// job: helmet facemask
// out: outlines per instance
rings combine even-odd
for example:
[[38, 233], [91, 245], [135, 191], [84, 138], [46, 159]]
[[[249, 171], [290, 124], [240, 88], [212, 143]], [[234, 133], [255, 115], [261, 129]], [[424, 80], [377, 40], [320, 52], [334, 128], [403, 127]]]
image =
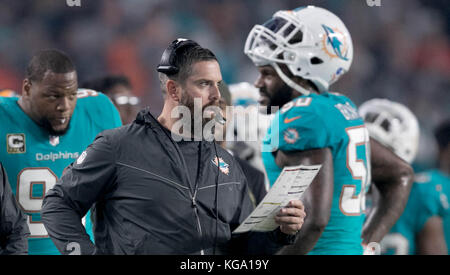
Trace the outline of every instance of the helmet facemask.
[[281, 70], [278, 64], [286, 64], [291, 71], [290, 66], [294, 66], [299, 63], [298, 53], [298, 47], [311, 47], [302, 43], [305, 31], [305, 27], [301, 23], [294, 24], [285, 18], [287, 16], [282, 12], [278, 12], [279, 16], [275, 16], [271, 19], [262, 25], [256, 25], [251, 31], [247, 39], [244, 52], [250, 57], [256, 66], [260, 66], [271, 65], [277, 72], [280, 77], [292, 88], [308, 96], [310, 92], [293, 81]]

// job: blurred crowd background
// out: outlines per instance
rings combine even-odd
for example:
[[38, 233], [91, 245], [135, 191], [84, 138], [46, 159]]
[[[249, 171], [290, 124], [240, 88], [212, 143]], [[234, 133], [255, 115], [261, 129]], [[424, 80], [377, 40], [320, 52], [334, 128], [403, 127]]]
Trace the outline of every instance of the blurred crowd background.
[[447, 0], [381, 0], [381, 7], [368, 7], [366, 0], [272, 0], [81, 0], [82, 7], [68, 7], [65, 0], [0, 0], [0, 88], [10, 88], [19, 92], [26, 65], [33, 53], [42, 48], [57, 48], [68, 53], [76, 63], [80, 82], [108, 74], [122, 74], [130, 78], [135, 94], [140, 97], [143, 104], [150, 106], [153, 113], [157, 114], [161, 111], [163, 102], [155, 69], [166, 46], [177, 37], [189, 38], [212, 50], [219, 58], [224, 79], [229, 84], [244, 81], [253, 83], [257, 75], [256, 70], [243, 52], [246, 36], [254, 24], [263, 24], [276, 10], [293, 8], [306, 5], [314, 5], [326, 8], [338, 15], [344, 22], [352, 35], [355, 51], [353, 64], [349, 73], [333, 86], [331, 90], [347, 94], [357, 105], [373, 97], [388, 98], [405, 104], [417, 115], [422, 130], [421, 145], [416, 165], [419, 170], [434, 166], [436, 149], [432, 135], [433, 128], [444, 119], [450, 117], [450, 6]]

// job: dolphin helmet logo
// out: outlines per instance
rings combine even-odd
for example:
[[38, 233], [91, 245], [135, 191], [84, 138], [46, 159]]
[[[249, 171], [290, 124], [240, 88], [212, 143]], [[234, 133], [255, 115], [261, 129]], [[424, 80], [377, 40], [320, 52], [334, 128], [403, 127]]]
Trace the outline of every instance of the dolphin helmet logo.
[[325, 25], [322, 25], [326, 33], [323, 40], [323, 49], [327, 55], [328, 55], [332, 58], [339, 58], [345, 61], [349, 60], [347, 56], [348, 52], [348, 46], [347, 42], [343, 33], [336, 29], [333, 29]]

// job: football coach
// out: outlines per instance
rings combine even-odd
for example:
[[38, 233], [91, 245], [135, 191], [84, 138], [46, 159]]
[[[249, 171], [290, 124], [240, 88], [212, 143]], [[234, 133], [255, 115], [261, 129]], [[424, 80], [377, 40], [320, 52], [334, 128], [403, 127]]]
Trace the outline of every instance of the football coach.
[[[42, 210], [42, 220], [51, 238], [62, 254], [233, 254], [273, 254], [284, 245], [293, 243], [297, 232], [301, 228], [305, 216], [304, 207], [301, 201], [293, 200], [275, 216], [275, 222], [280, 226], [272, 232], [250, 232], [239, 234], [230, 233], [252, 212], [253, 207], [249, 197], [246, 179], [239, 165], [229, 153], [213, 141], [208, 141], [194, 125], [201, 127], [217, 119], [213, 112], [205, 119], [208, 107], [218, 107], [220, 96], [218, 86], [222, 80], [219, 64], [214, 54], [191, 40], [177, 39], [171, 43], [164, 52], [157, 69], [164, 96], [164, 108], [158, 119], [153, 117], [148, 108], [140, 112], [133, 123], [119, 128], [102, 132], [78, 159], [68, 167], [61, 178], [45, 197]], [[94, 227], [95, 245], [91, 242], [80, 220], [91, 207]], [[197, 101], [204, 112], [196, 110]], [[190, 117], [183, 110], [188, 110], [194, 116]]]

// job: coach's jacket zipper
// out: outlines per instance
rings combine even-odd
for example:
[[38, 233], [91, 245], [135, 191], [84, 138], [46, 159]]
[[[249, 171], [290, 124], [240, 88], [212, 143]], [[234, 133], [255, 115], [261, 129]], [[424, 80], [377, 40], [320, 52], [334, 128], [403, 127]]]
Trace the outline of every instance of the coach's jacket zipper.
[[[186, 178], [188, 182], [189, 190], [189, 194], [191, 198], [192, 206], [194, 210], [194, 214], [196, 218], [197, 224], [197, 228], [199, 235], [201, 241], [203, 238], [202, 228], [201, 225], [196, 201], [196, 197], [198, 189], [198, 178], [196, 178], [196, 183], [194, 189], [194, 193], [192, 193], [192, 186], [193, 186], [190, 181], [190, 177], [188, 173], [187, 174], [188, 169], [185, 161], [180, 149], [179, 149], [178, 145], [174, 142], [172, 138], [170, 136], [170, 139], [175, 147], [176, 151], [178, 152], [178, 156], [183, 166]], [[201, 153], [200, 153], [199, 160], [200, 165], [199, 163], [198, 171], [199, 175], [201, 175], [203, 171], [202, 172], [201, 157]], [[204, 255], [204, 250], [203, 247], [200, 251], [200, 255]], [[200, 152], [204, 149], [203, 148], [202, 144], [200, 142]]]
[[[197, 220], [198, 229], [200, 236], [201, 239], [203, 235], [202, 233], [202, 229], [200, 221], [198, 214], [198, 210], [196, 202], [196, 198], [195, 197], [197, 193], [198, 188], [195, 192], [194, 196], [192, 198], [192, 207], [194, 208], [194, 212]], [[204, 249], [201, 249], [200, 252], [201, 255], [204, 255]]]
[[[166, 133], [162, 128], [163, 127], [157, 120], [152, 117], [153, 119], [159, 127], [152, 127], [153, 129], [159, 131], [158, 135], [163, 135], [167, 136], [169, 140], [175, 148], [177, 152], [178, 158], [184, 169], [185, 175], [188, 182], [188, 187], [192, 205], [197, 222], [197, 228], [199, 235], [201, 241], [203, 237], [202, 229], [199, 216], [198, 214], [198, 210], [196, 201], [196, 197], [198, 189], [198, 184], [199, 178], [196, 179], [196, 183], [192, 194], [192, 186], [189, 175], [187, 172], [188, 171], [186, 163], [179, 147], [177, 143], [173, 140], [171, 136]], [[200, 141], [200, 150], [199, 163], [198, 172], [201, 178], [202, 170], [201, 151], [203, 150], [203, 146]], [[204, 250], [203, 247], [200, 251], [200, 255], [204, 255]], [[167, 139], [164, 139], [164, 142], [167, 142]]]
[[[198, 186], [195, 190], [194, 195], [192, 195], [192, 193], [190, 189], [162, 176], [157, 174], [137, 167], [130, 165], [124, 163], [118, 162], [118, 165], [122, 165], [123, 166], [141, 171], [152, 175], [162, 181], [177, 188], [187, 189], [189, 192], [189, 194], [196, 219], [197, 223], [197, 229], [201, 239], [203, 235], [199, 217], [198, 214], [198, 210], [196, 202], [196, 197], [198, 189], [199, 190]], [[201, 255], [204, 255], [204, 251], [203, 249], [200, 251]]]

